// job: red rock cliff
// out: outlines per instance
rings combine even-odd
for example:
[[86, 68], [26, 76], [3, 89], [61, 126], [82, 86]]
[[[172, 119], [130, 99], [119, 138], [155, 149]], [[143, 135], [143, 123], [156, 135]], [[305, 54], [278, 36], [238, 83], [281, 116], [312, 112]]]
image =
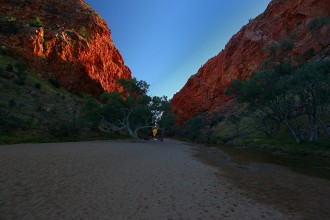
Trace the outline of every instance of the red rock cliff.
[[53, 78], [59, 81], [61, 85], [72, 91], [77, 91], [94, 94], [100, 94], [103, 90], [112, 91], [121, 90], [116, 79], [121, 78], [131, 79], [131, 73], [128, 67], [124, 65], [123, 59], [119, 52], [114, 45], [110, 37], [110, 32], [105, 21], [88, 5], [82, 0], [0, 0], [0, 45], [4, 46], [29, 63], [30, 66], [47, 78]]
[[268, 6], [264, 13], [255, 18], [246, 25], [235, 35], [229, 41], [224, 50], [204, 64], [195, 75], [191, 76], [185, 85], [173, 98], [171, 102], [173, 109], [176, 114], [179, 123], [203, 112], [215, 110], [227, 104], [231, 97], [225, 96], [224, 92], [232, 79], [246, 79], [270, 54], [264, 51], [272, 43], [294, 36], [295, 46], [293, 53], [298, 54], [304, 54], [308, 48], [313, 48], [318, 53], [329, 47], [330, 42], [329, 25], [323, 27], [318, 33], [308, 32], [307, 27], [310, 21], [317, 16], [330, 16], [330, 5], [328, 0], [273, 0]]

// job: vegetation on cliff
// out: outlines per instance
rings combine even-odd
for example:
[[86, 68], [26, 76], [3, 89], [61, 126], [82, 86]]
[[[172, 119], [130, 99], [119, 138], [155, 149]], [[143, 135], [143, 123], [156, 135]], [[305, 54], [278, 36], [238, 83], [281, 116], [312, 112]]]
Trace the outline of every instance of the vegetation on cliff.
[[74, 136], [78, 127], [78, 122], [77, 118], [82, 99], [78, 93], [74, 94], [69, 92], [60, 86], [59, 82], [55, 80], [47, 80], [42, 78], [28, 67], [26, 63], [15, 56], [13, 56], [9, 50], [2, 46], [0, 53], [0, 143], [15, 143], [33, 141], [49, 141], [56, 140], [60, 137], [69, 138]]
[[[207, 66], [221, 66], [227, 64], [223, 59], [228, 47], [216, 57], [207, 62], [206, 66], [201, 68], [198, 74], [192, 77], [187, 84], [172, 102], [173, 107], [181, 125], [176, 135], [195, 141], [259, 147], [275, 149], [281, 149], [314, 153], [319, 150], [330, 152], [330, 123], [329, 107], [330, 87], [330, 68], [329, 45], [325, 36], [329, 36], [330, 16], [316, 16], [305, 20], [305, 24], [298, 30], [290, 33], [283, 34], [284, 38], [260, 44], [259, 51], [253, 53], [264, 55], [257, 58], [259, 63], [250, 74], [246, 69], [244, 77], [234, 75], [230, 76], [219, 74], [219, 78], [228, 80], [228, 85], [218, 84], [219, 92], [211, 92], [214, 88], [208, 89], [209, 84], [205, 83], [203, 77], [214, 79], [216, 69]], [[192, 102], [198, 103], [192, 110], [204, 108], [202, 112], [181, 123], [184, 118], [193, 112], [186, 105]], [[209, 108], [200, 104], [198, 99], [205, 95], [202, 101], [216, 106]], [[248, 24], [241, 32], [245, 32], [256, 25]], [[230, 62], [228, 68], [237, 68], [236, 63]], [[216, 96], [221, 97], [217, 102], [207, 96]], [[240, 36], [240, 32], [229, 42], [229, 45]], [[217, 115], [218, 121], [210, 120], [211, 115]], [[267, 11], [259, 17], [265, 19], [268, 15]], [[199, 95], [192, 98], [186, 97], [193, 95], [196, 90]], [[243, 69], [246, 67], [242, 62], [238, 65]], [[189, 88], [194, 88], [194, 91], [186, 93]], [[223, 69], [220, 68], [217, 74], [222, 73]], [[198, 85], [193, 83], [198, 77]], [[200, 92], [201, 84], [205, 92]], [[300, 43], [302, 39], [306, 40], [304, 44]], [[320, 5], [313, 5], [321, 10]], [[258, 19], [258, 23], [263, 23], [263, 20]], [[188, 111], [181, 110], [184, 106]], [[214, 80], [209, 83], [214, 85]], [[251, 57], [247, 60], [256, 59]]]
[[[327, 50], [315, 57], [307, 48], [305, 55], [289, 55], [295, 48], [295, 41], [291, 39], [283, 39], [278, 44], [274, 44], [268, 47], [272, 56], [264, 61], [252, 75], [246, 80], [233, 79], [225, 93], [236, 98], [235, 106], [230, 113], [222, 115], [216, 112], [206, 112], [190, 119], [182, 124], [177, 134], [191, 140], [212, 143], [227, 143], [236, 145], [261, 146], [268, 148], [283, 149], [290, 151], [294, 148], [306, 153], [317, 150], [330, 151], [330, 117], [329, 113], [330, 95], [330, 58]], [[310, 61], [304, 61], [308, 55]]]
[[97, 99], [91, 96], [85, 96], [79, 92], [71, 93], [61, 86], [60, 82], [53, 79], [46, 80], [42, 78], [28, 67], [25, 63], [18, 58], [12, 55], [5, 47], [1, 47], [0, 62], [0, 94], [2, 98], [0, 100], [0, 143], [41, 142], [67, 140], [83, 140], [125, 137], [140, 138], [147, 138], [151, 137], [151, 128], [156, 126], [162, 131], [170, 131], [170, 128], [174, 126], [174, 117], [171, 111], [170, 105], [166, 97], [151, 97], [147, 94], [149, 86], [145, 81], [119, 79], [119, 83], [123, 86], [123, 92], [114, 92], [110, 93], [106, 92]]
[[[238, 102], [246, 104], [246, 114], [254, 119], [256, 129], [265, 133], [269, 138], [279, 133], [281, 125], [287, 129], [298, 144], [305, 142], [305, 134], [308, 133], [310, 142], [317, 142], [320, 131], [319, 126], [324, 129], [324, 133], [329, 139], [330, 135], [326, 114], [329, 110], [330, 96], [330, 61], [328, 57], [327, 59], [319, 61], [312, 61], [298, 65], [293, 65], [291, 59], [287, 59], [281, 60], [277, 59], [273, 59], [273, 64], [262, 70], [253, 74], [248, 80], [233, 80], [227, 90], [227, 94], [234, 94]], [[294, 46], [287, 47], [285, 43], [280, 46], [283, 53]], [[303, 118], [308, 118], [308, 123], [302, 123]], [[278, 57], [283, 57], [280, 52]]]
[[147, 94], [149, 86], [146, 82], [132, 79], [130, 70], [124, 63], [122, 56], [113, 43], [110, 37], [111, 32], [106, 23], [92, 8], [83, 1], [78, 0], [60, 1], [51, 0], [46, 2], [40, 0], [34, 1], [6, 0], [0, 6], [0, 38], [1, 42], [0, 67], [0, 143], [11, 143], [31, 141], [47, 141], [88, 139], [90, 135], [114, 138], [116, 136], [124, 137], [129, 135], [135, 138], [148, 136], [153, 126], [157, 126], [163, 131], [174, 124], [174, 117], [170, 110], [170, 106], [166, 97], [151, 97]]

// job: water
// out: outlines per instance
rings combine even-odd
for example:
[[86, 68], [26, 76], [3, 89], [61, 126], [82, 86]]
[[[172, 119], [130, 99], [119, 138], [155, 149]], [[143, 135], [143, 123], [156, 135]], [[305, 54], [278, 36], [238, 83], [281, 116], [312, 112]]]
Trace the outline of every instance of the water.
[[242, 165], [247, 165], [250, 163], [262, 163], [280, 165], [288, 168], [293, 171], [311, 176], [313, 176], [330, 180], [330, 158], [318, 158], [310, 156], [299, 156], [291, 154], [269, 152], [264, 150], [226, 146], [217, 146], [209, 147], [208, 151], [213, 154], [221, 154], [219, 150], [226, 154], [227, 159], [235, 163]]

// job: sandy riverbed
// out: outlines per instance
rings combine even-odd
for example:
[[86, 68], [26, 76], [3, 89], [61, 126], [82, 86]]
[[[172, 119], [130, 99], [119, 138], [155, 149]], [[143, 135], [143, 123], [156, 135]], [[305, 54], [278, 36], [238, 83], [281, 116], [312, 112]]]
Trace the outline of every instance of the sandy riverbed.
[[259, 200], [231, 182], [222, 173], [227, 171], [218, 166], [207, 165], [194, 157], [196, 147], [178, 141], [168, 140], [162, 143], [153, 141], [145, 142], [103, 141], [71, 143], [6, 145], [0, 146], [0, 219], [304, 219], [302, 215], [296, 212], [291, 212], [273, 204]]

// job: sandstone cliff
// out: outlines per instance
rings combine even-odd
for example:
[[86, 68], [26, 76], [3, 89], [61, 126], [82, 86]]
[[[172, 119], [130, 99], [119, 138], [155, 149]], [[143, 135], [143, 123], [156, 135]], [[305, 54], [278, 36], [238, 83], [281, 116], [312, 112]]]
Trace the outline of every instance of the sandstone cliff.
[[204, 64], [195, 75], [191, 76], [185, 85], [173, 98], [171, 102], [173, 109], [177, 116], [177, 121], [180, 123], [190, 118], [203, 112], [212, 111], [218, 109], [223, 109], [227, 105], [231, 105], [232, 102], [228, 102], [232, 97], [225, 96], [224, 92], [232, 79], [246, 79], [266, 58], [270, 56], [266, 49], [273, 43], [286, 38], [293, 38], [296, 44], [292, 55], [303, 54], [309, 49], [313, 49], [316, 55], [329, 47], [330, 42], [329, 23], [319, 30], [311, 31], [307, 31], [308, 24], [317, 17], [330, 16], [330, 5], [328, 0], [273, 0], [268, 6], [264, 13], [252, 20], [230, 39], [224, 50]]
[[128, 67], [124, 63], [123, 59], [110, 38], [110, 32], [105, 21], [88, 5], [82, 0], [0, 0], [0, 46], [4, 46], [16, 55], [24, 60], [34, 69], [44, 77], [58, 80], [60, 84], [71, 91], [79, 91], [84, 93], [99, 94], [103, 91], [112, 91], [121, 90], [116, 80], [119, 78], [131, 79], [131, 73]]

